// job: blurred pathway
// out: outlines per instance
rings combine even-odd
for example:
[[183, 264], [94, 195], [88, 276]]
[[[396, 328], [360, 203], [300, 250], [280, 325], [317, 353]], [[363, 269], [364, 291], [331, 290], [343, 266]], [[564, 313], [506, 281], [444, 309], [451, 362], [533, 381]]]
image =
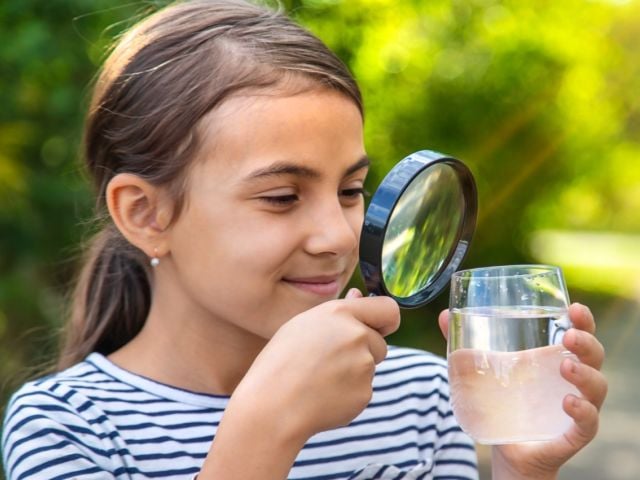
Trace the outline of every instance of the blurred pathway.
[[597, 334], [606, 349], [607, 357], [603, 370], [609, 381], [609, 392], [601, 414], [600, 432], [594, 441], [574, 458], [560, 476], [560, 480], [582, 479], [587, 480], [640, 480], [640, 308], [638, 304], [628, 303], [615, 311], [603, 312]]

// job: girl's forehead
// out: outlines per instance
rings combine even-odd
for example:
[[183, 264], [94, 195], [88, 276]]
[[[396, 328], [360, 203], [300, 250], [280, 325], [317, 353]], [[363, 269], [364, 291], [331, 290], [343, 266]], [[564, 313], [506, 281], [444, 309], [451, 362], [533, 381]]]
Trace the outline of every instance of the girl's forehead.
[[313, 90], [291, 95], [254, 94], [232, 97], [204, 119], [199, 131], [201, 146], [198, 165], [209, 172], [215, 171], [221, 179], [229, 180], [250, 175], [254, 171], [263, 170], [273, 164], [296, 164], [318, 172], [341, 171], [344, 167], [358, 161], [364, 156], [363, 127], [361, 114], [354, 102], [341, 93], [329, 90]]
[[231, 134], [249, 122], [258, 134], [260, 130], [273, 129], [279, 125], [287, 126], [291, 123], [301, 122], [312, 117], [317, 121], [343, 115], [345, 110], [350, 110], [362, 127], [363, 119], [357, 106], [349, 97], [332, 89], [316, 87], [312, 88], [282, 89], [250, 91], [243, 94], [238, 94], [231, 96], [203, 118], [201, 124], [204, 128], [206, 135], [212, 138], [221, 134]]

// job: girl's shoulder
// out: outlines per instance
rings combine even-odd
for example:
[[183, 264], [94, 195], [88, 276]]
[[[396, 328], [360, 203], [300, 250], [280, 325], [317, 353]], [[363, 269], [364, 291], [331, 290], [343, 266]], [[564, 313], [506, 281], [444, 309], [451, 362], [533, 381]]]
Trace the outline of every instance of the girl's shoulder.
[[93, 384], [110, 381], [91, 361], [83, 361], [66, 370], [25, 383], [11, 398], [5, 412], [3, 424], [2, 441], [3, 461], [7, 471], [19, 476], [17, 472], [28, 471], [30, 452], [39, 451], [49, 451], [51, 439], [58, 439], [53, 443], [61, 448], [71, 443], [73, 438], [82, 438], [86, 448], [92, 451], [101, 451], [103, 446], [100, 434], [95, 432], [92, 426], [95, 421], [93, 409], [89, 408], [87, 390]]
[[26, 383], [12, 395], [5, 411], [3, 441], [6, 440], [6, 435], [15, 428], [23, 426], [34, 420], [41, 419], [46, 416], [62, 417], [71, 416], [77, 417], [82, 410], [81, 407], [86, 398], [85, 393], [87, 389], [96, 388], [95, 385], [110, 381], [91, 361], [85, 360], [63, 371], [41, 377]]
[[12, 396], [9, 403], [8, 411], [16, 404], [22, 404], [29, 401], [37, 396], [39, 404], [46, 403], [69, 403], [73, 394], [69, 392], [94, 388], [98, 385], [109, 383], [114, 381], [92, 362], [90, 357], [60, 372], [49, 374], [27, 382], [18, 390]]
[[59, 398], [58, 392], [67, 387], [72, 387], [89, 383], [95, 380], [95, 376], [102, 376], [102, 372], [98, 369], [87, 359], [74, 365], [63, 371], [48, 374], [27, 382], [22, 385], [12, 396], [9, 405], [20, 401], [33, 395], [38, 395], [44, 392], [50, 392], [49, 398]]

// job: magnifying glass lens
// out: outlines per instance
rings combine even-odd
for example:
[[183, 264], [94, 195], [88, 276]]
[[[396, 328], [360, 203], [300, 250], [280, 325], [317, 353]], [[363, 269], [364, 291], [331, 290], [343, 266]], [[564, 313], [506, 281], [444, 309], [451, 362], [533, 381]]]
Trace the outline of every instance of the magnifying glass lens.
[[458, 176], [454, 169], [445, 162], [426, 169], [416, 176], [404, 192], [392, 212], [384, 239], [382, 251], [382, 270], [384, 283], [389, 293], [395, 297], [405, 298], [413, 296], [432, 283], [434, 279], [445, 266], [458, 239], [464, 215], [464, 197]]

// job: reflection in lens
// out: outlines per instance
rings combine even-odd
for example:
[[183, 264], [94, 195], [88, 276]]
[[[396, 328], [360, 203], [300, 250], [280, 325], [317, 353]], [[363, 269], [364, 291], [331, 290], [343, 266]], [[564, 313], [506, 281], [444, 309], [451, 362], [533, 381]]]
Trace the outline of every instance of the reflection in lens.
[[388, 292], [395, 297], [407, 298], [419, 292], [430, 284], [454, 248], [463, 217], [464, 207], [464, 199], [460, 182], [452, 166], [441, 163], [427, 168], [416, 177], [405, 191], [394, 208], [385, 235], [382, 254], [382, 267], [384, 284]]

